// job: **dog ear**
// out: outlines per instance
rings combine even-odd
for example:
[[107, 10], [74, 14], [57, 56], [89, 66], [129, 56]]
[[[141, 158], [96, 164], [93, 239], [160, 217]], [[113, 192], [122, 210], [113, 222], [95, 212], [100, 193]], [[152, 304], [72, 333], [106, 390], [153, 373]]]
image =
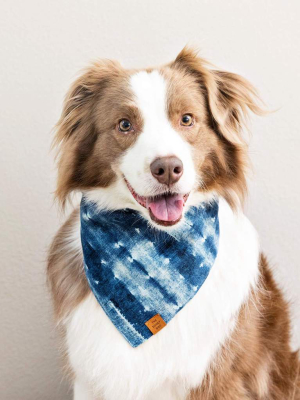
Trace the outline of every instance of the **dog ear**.
[[97, 134], [94, 119], [94, 107], [97, 100], [99, 99], [104, 88], [109, 85], [112, 78], [120, 72], [120, 65], [116, 62], [108, 60], [102, 60], [94, 63], [84, 71], [81, 75], [72, 85], [65, 98], [61, 116], [56, 126], [56, 134], [54, 139], [53, 146], [57, 148], [58, 168], [58, 177], [56, 193], [56, 197], [64, 208], [68, 195], [79, 186], [82, 180], [81, 173], [79, 166], [83, 164], [84, 158], [88, 156], [88, 150], [97, 139]]
[[249, 81], [237, 74], [218, 70], [205, 60], [199, 57], [195, 51], [185, 47], [179, 54], [174, 62], [175, 66], [186, 69], [196, 77], [207, 99], [210, 121], [212, 128], [232, 143], [239, 144], [243, 144], [242, 130], [246, 125], [249, 110], [258, 115], [263, 115], [267, 112], [262, 108], [262, 103], [256, 90]]

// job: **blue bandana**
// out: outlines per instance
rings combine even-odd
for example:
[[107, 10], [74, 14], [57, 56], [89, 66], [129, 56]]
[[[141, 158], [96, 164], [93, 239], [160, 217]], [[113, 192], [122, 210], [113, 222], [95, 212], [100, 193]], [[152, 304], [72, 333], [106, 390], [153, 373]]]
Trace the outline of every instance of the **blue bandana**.
[[173, 229], [170, 233], [150, 227], [147, 221], [136, 211], [129, 209], [113, 211], [98, 211], [95, 204], [84, 199], [81, 203], [81, 238], [83, 251], [85, 272], [90, 287], [100, 305], [118, 330], [133, 347], [138, 346], [160, 330], [193, 298], [205, 281], [215, 261], [218, 249], [219, 235], [218, 203], [204, 204], [198, 207], [191, 207], [185, 215], [185, 222], [177, 229]]

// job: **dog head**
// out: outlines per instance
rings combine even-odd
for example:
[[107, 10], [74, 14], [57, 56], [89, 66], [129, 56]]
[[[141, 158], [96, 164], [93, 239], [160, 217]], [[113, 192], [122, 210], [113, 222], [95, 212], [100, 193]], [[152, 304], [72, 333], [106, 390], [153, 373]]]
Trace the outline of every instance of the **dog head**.
[[125, 70], [117, 62], [103, 61], [93, 63], [73, 85], [66, 98], [61, 118], [57, 125], [56, 142], [59, 146], [57, 198], [64, 204], [72, 191], [82, 191], [102, 208], [110, 209], [131, 208], [136, 209], [153, 224], [167, 227], [175, 225], [182, 219], [184, 212], [189, 206], [216, 196], [223, 196], [233, 207], [238, 199], [242, 199], [246, 190], [245, 171], [247, 156], [246, 146], [240, 133], [248, 111], [261, 114], [256, 91], [250, 83], [238, 75], [214, 69], [194, 52], [185, 48], [174, 61], [162, 67], [143, 70]]

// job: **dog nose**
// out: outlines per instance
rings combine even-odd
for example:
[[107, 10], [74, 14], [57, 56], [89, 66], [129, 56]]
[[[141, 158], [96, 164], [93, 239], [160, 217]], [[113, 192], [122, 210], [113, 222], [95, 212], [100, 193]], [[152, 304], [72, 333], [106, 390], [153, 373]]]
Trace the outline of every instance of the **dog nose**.
[[175, 156], [171, 156], [169, 157], [164, 157], [158, 158], [153, 161], [150, 166], [151, 173], [159, 182], [163, 184], [170, 185], [175, 183], [179, 180], [183, 173], [183, 165], [181, 160]]

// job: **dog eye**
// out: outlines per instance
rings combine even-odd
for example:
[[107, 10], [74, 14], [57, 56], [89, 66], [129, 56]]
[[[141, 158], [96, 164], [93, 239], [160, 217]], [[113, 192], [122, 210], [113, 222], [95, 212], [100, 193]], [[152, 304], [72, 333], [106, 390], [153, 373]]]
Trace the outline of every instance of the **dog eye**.
[[194, 121], [194, 120], [191, 114], [184, 114], [181, 119], [180, 125], [181, 124], [183, 126], [192, 126]]
[[125, 119], [122, 119], [119, 123], [118, 127], [121, 132], [129, 132], [132, 128], [132, 126], [129, 120]]

